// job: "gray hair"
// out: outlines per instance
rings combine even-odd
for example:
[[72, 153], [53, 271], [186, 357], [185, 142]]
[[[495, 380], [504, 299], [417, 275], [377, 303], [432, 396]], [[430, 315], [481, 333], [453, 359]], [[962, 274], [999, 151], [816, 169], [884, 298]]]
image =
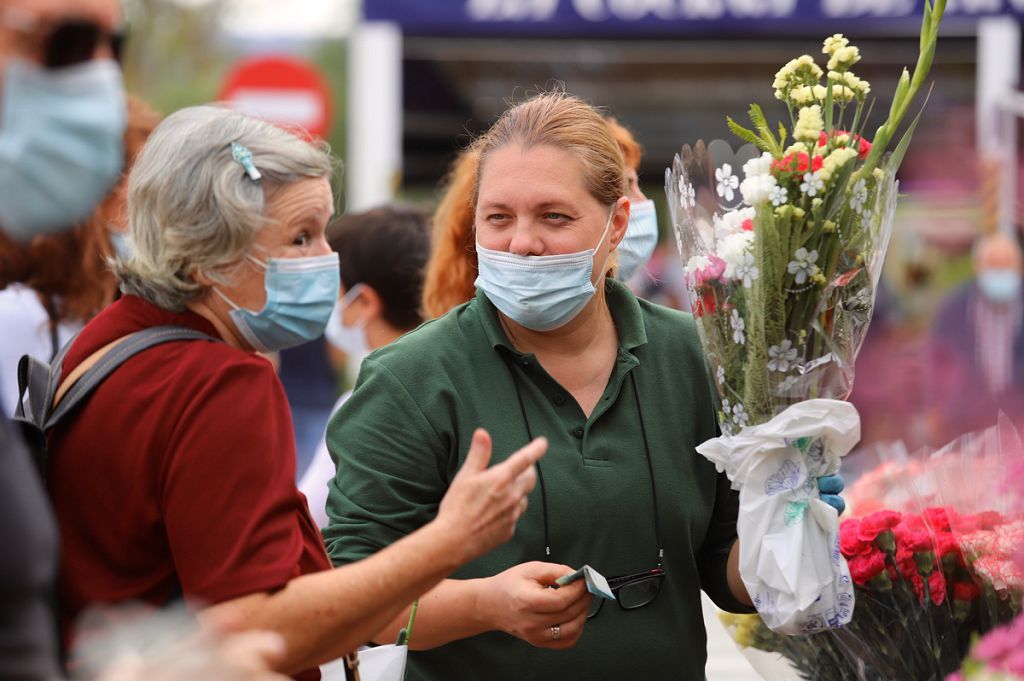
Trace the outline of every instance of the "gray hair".
[[[136, 295], [168, 310], [179, 311], [206, 293], [206, 288], [195, 280], [197, 271], [219, 283], [229, 284], [231, 271], [251, 248], [258, 232], [268, 223], [264, 212], [268, 200], [278, 188], [301, 179], [330, 176], [333, 165], [326, 144], [314, 145], [278, 127], [219, 106], [198, 106], [180, 109], [158, 125], [136, 159], [128, 180], [128, 217], [134, 252], [128, 259], [116, 259], [110, 264], [124, 293]], [[263, 179], [251, 181], [242, 165], [232, 158], [231, 143], [247, 146]]]

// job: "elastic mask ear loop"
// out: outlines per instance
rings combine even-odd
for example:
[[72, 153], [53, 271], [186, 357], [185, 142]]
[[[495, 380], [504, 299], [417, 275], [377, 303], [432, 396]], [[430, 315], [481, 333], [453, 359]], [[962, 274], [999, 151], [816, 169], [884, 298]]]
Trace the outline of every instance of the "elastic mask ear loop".
[[217, 295], [224, 301], [234, 310], [240, 310], [241, 308], [236, 304], [215, 286], [212, 287], [213, 292]]
[[[610, 233], [610, 225], [615, 213], [616, 207], [614, 204], [611, 211], [609, 214], [604, 232], [598, 243], [594, 248], [595, 256], [601, 245]], [[608, 259], [611, 257], [611, 248], [606, 254], [602, 267], [599, 270], [599, 275], [598, 282], [603, 278], [607, 268]]]

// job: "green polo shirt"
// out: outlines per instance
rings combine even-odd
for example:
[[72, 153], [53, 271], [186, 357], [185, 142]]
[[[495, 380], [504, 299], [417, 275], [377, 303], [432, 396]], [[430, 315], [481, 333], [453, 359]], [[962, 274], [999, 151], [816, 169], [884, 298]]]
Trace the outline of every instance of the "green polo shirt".
[[[465, 458], [475, 427], [487, 428], [493, 440], [494, 463], [528, 443], [527, 421], [534, 436], [547, 436], [550, 447], [540, 466], [546, 492], [550, 556], [546, 555], [541, 490], [538, 484], [512, 541], [455, 572], [454, 578], [489, 577], [517, 564], [535, 560], [592, 566], [608, 578], [653, 569], [657, 563], [654, 504], [640, 420], [649, 440], [667, 577], [655, 602], [628, 612], [609, 602], [587, 624], [578, 645], [567, 651], [541, 650], [502, 632], [493, 632], [410, 655], [407, 679], [515, 681], [526, 679], [704, 679], [706, 640], [699, 591], [703, 588], [722, 609], [748, 612], [730, 594], [726, 578], [727, 555], [736, 537], [737, 496], [724, 476], [694, 450], [696, 445], [716, 435], [716, 422], [696, 327], [690, 315], [639, 300], [622, 284], [608, 279], [605, 296], [620, 338], [617, 360], [603, 396], [589, 418], [531, 354], [517, 352], [501, 328], [495, 308], [483, 294], [370, 355], [364, 362], [353, 394], [329, 424], [326, 440], [339, 472], [329, 484], [325, 543], [337, 566], [364, 558], [432, 520], [448, 485]], [[513, 381], [517, 382], [526, 414], [524, 418]]]

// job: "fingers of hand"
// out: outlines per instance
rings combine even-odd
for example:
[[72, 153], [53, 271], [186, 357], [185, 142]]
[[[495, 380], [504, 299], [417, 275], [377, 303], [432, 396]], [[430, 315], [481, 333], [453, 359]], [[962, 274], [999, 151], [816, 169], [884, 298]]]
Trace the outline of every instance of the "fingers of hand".
[[491, 457], [492, 446], [490, 437], [486, 430], [478, 428], [474, 432], [468, 453], [459, 474], [466, 472], [478, 472], [486, 469]]
[[[567, 620], [560, 620], [556, 623], [529, 630], [527, 641], [538, 647], [557, 650], [570, 648], [576, 645], [582, 635], [586, 620], [586, 610], [581, 615]], [[557, 630], [557, 638], [554, 636]]]
[[535, 463], [546, 453], [548, 444], [546, 438], [535, 439], [527, 445], [514, 453], [503, 462], [494, 466], [495, 474], [507, 481], [515, 480], [525, 471], [532, 468]]
[[836, 474], [824, 476], [818, 478], [818, 483], [819, 491], [823, 494], [831, 494], [836, 495], [842, 492], [845, 488], [845, 482], [841, 475]]

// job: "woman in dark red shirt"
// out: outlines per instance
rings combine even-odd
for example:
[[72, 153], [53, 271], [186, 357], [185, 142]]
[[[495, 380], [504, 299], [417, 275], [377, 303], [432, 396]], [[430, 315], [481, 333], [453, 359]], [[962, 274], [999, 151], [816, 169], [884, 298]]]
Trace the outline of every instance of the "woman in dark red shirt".
[[208, 607], [202, 615], [281, 633], [288, 648], [279, 670], [297, 675], [359, 646], [413, 600], [459, 566], [509, 539], [534, 481], [533, 465], [547, 446], [538, 440], [489, 470], [490, 441], [483, 431], [475, 438], [467, 464], [456, 477], [433, 523], [361, 563], [334, 570], [296, 487], [294, 443], [286, 397], [271, 365], [262, 355], [320, 336], [338, 297], [338, 264], [323, 235], [333, 211], [329, 157], [324, 150], [276, 127], [221, 108], [196, 106], [171, 115], [158, 127], [137, 160], [129, 181], [129, 218], [134, 255], [113, 263], [124, 297], [93, 320], [78, 337], [63, 363], [63, 377], [127, 334], [154, 326], [173, 325], [199, 330], [222, 342], [180, 341], [161, 344], [131, 358], [102, 383], [81, 409], [52, 431], [49, 481], [62, 539], [60, 599], [64, 629], [89, 604], [139, 600], [161, 605], [179, 596]]

